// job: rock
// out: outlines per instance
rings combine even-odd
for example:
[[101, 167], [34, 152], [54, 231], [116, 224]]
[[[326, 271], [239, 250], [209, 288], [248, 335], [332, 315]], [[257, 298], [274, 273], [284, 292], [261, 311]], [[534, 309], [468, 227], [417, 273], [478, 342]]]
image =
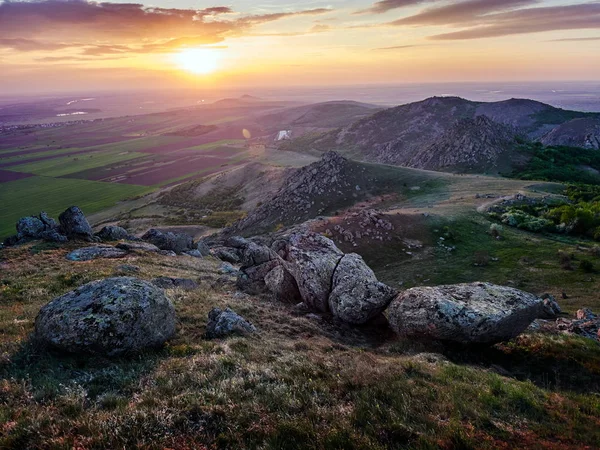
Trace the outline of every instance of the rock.
[[242, 252], [242, 258], [241, 262], [244, 267], [250, 267], [260, 265], [278, 258], [277, 255], [270, 249], [268, 247], [255, 244], [256, 243], [249, 242]]
[[40, 237], [40, 235], [46, 228], [43, 222], [39, 218], [34, 216], [20, 218], [16, 224], [17, 234], [20, 238], [29, 238], [36, 239]]
[[271, 270], [264, 278], [266, 289], [271, 292], [276, 300], [286, 303], [296, 304], [302, 301], [302, 298], [296, 281], [289, 271], [280, 265]]
[[220, 273], [228, 275], [237, 276], [239, 272], [237, 269], [230, 264], [226, 262], [222, 263], [219, 269]]
[[237, 249], [243, 249], [251, 242], [246, 239], [240, 236], [235, 236], [228, 238], [225, 242], [225, 246]]
[[103, 241], [110, 241], [110, 242], [123, 240], [128, 238], [129, 236], [128, 232], [124, 228], [116, 226], [105, 226], [95, 235]]
[[191, 250], [183, 253], [194, 258], [202, 259], [203, 257], [202, 253], [198, 250]]
[[239, 264], [241, 261], [241, 259], [237, 252], [230, 248], [224, 247], [217, 247], [211, 249], [211, 254], [215, 257], [225, 262], [233, 264]]
[[127, 264], [123, 264], [118, 266], [115, 268], [115, 273], [122, 274], [135, 274], [140, 272], [141, 270], [139, 266]]
[[233, 335], [246, 335], [254, 333], [257, 331], [254, 326], [229, 308], [222, 310], [218, 308], [214, 308], [208, 315], [209, 319], [206, 329], [205, 337], [209, 339], [221, 338]]
[[284, 253], [286, 262], [285, 266], [295, 279], [304, 303], [311, 309], [323, 312], [329, 312], [329, 304], [328, 300], [332, 287], [333, 275], [337, 266], [344, 255], [342, 251], [338, 249], [332, 241], [318, 234], [309, 232], [310, 233], [295, 233], [290, 236]]
[[205, 242], [201, 241], [199, 241], [196, 246], [196, 248], [201, 254], [204, 257], [210, 256], [210, 248]]
[[586, 308], [584, 309], [580, 309], [576, 312], [576, 316], [577, 320], [592, 320], [596, 318], [597, 316], [593, 313], [591, 309]]
[[91, 282], [52, 301], [42, 308], [35, 321], [35, 338], [39, 341], [63, 351], [75, 353], [88, 353], [112, 356], [160, 346], [175, 333], [175, 309], [162, 290], [148, 282], [133, 278], [121, 277]]
[[16, 224], [17, 235], [10, 238], [5, 241], [6, 246], [15, 245], [36, 239], [41, 239], [52, 242], [63, 243], [67, 241], [67, 237], [60, 233], [58, 222], [48, 216], [45, 212], [41, 212], [39, 216], [22, 217]]
[[164, 289], [172, 289], [177, 288], [185, 290], [195, 290], [200, 286], [194, 280], [182, 278], [159, 277], [151, 281], [153, 284], [160, 287]]
[[152, 244], [141, 242], [123, 242], [118, 244], [117, 244], [116, 248], [130, 252], [159, 252], [160, 250], [159, 248]]
[[540, 297], [543, 301], [543, 306], [542, 313], [539, 318], [548, 320], [551, 319], [556, 319], [562, 312], [562, 311], [556, 300], [552, 295], [548, 294], [544, 294]]
[[352, 324], [363, 324], [382, 313], [387, 307], [396, 294], [394, 289], [378, 281], [374, 273], [358, 254], [347, 254], [340, 261], [333, 276], [333, 289], [329, 297], [329, 305], [332, 313], [338, 318], [345, 322]]
[[561, 318], [556, 321], [556, 327], [558, 331], [568, 334], [572, 334], [600, 341], [600, 317], [595, 314], [589, 309], [579, 309], [576, 314], [576, 319], [573, 320], [569, 319]]
[[64, 243], [68, 241], [67, 237], [59, 233], [60, 232], [56, 229], [52, 229], [44, 231], [40, 234], [40, 238], [46, 241], [60, 243]]
[[61, 228], [64, 234], [70, 239], [90, 241], [94, 241], [92, 229], [80, 208], [73, 206], [62, 213], [59, 217]]
[[426, 338], [463, 343], [474, 343], [491, 344], [512, 339], [521, 333], [537, 318], [542, 314], [543, 304], [542, 300], [536, 296], [513, 288], [498, 286], [487, 283], [474, 283], [470, 284], [413, 288], [402, 293], [393, 300], [388, 311], [390, 325], [399, 335]]
[[158, 254], [162, 256], [171, 257], [176, 257], [177, 255], [178, 254], [173, 251], [167, 250], [159, 250]]
[[94, 246], [92, 247], [81, 248], [73, 251], [66, 256], [67, 259], [71, 261], [88, 261], [96, 259], [113, 259], [127, 257], [127, 252], [123, 250], [112, 247], [106, 247]]
[[239, 271], [237, 279], [237, 288], [244, 292], [253, 295], [258, 295], [266, 291], [265, 278], [268, 273], [282, 263], [276, 259], [256, 266], [248, 267], [244, 267]]
[[155, 229], [150, 229], [142, 238], [142, 239], [155, 245], [161, 250], [172, 251], [178, 254], [180, 254], [193, 249], [193, 240], [191, 236], [184, 234], [178, 234], [170, 232], [164, 233]]

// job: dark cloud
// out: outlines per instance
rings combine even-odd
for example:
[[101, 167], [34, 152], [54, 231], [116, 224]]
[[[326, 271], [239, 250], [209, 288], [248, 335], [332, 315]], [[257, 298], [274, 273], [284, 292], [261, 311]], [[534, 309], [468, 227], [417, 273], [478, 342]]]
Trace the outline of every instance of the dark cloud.
[[83, 47], [82, 56], [116, 55], [131, 52], [147, 53], [169, 51], [181, 46], [215, 44], [223, 41], [226, 37], [246, 34], [252, 28], [261, 24], [296, 16], [311, 16], [325, 14], [332, 10], [323, 8], [259, 15], [229, 17], [233, 10], [226, 6], [217, 6], [200, 10], [150, 7], [134, 3], [125, 4], [88, 2], [84, 0], [39, 0], [35, 1], [5, 1], [0, 4], [0, 47], [22, 51], [50, 51], [73, 47]]
[[495, 13], [509, 10], [538, 3], [538, 0], [468, 0], [460, 2], [455, 2], [442, 6], [429, 8], [415, 15], [400, 19], [392, 22], [392, 25], [446, 25], [466, 23], [478, 20], [491, 13]]
[[372, 7], [365, 9], [357, 11], [353, 14], [382, 14], [389, 11], [409, 6], [417, 5], [425, 3], [430, 3], [438, 0], [382, 0], [375, 3]]
[[529, 8], [494, 14], [490, 14], [480, 18], [478, 25], [463, 30], [431, 36], [432, 40], [459, 40], [497, 37], [531, 33], [564, 30], [600, 29], [600, 2], [547, 7]]

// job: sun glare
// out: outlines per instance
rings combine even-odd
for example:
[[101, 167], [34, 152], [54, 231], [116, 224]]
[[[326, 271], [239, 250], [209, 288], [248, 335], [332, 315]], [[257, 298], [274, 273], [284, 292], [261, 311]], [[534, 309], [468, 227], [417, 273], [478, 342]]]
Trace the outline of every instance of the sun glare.
[[186, 49], [174, 55], [175, 62], [181, 69], [195, 74], [199, 74], [203, 75], [213, 73], [218, 69], [220, 58], [220, 54], [216, 50], [207, 48], [203, 48], [199, 49]]

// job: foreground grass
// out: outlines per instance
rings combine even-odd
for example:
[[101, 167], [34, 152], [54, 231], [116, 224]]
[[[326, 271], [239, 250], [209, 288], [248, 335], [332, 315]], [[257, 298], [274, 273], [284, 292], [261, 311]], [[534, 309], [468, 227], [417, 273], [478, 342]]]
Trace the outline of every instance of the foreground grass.
[[[451, 348], [395, 339], [383, 324], [357, 329], [301, 314], [290, 306], [236, 294], [232, 280], [217, 274], [218, 261], [184, 257], [132, 256], [122, 260], [73, 264], [63, 259], [67, 250], [45, 244], [0, 252], [0, 355], [0, 448], [15, 449], [167, 448], [364, 449], [409, 448], [597, 448], [600, 444], [600, 346], [588, 340], [562, 336], [527, 335], [489, 350]], [[50, 299], [88, 281], [112, 275], [119, 263], [137, 264], [141, 269], [139, 277], [149, 279], [161, 275], [188, 277], [200, 281], [201, 289], [193, 292], [167, 291], [177, 307], [179, 323], [177, 337], [161, 350], [121, 359], [85, 358], [52, 353], [33, 346], [28, 340], [38, 309]], [[202, 339], [207, 313], [213, 306], [230, 306], [256, 324], [261, 332], [254, 337], [212, 341]]]

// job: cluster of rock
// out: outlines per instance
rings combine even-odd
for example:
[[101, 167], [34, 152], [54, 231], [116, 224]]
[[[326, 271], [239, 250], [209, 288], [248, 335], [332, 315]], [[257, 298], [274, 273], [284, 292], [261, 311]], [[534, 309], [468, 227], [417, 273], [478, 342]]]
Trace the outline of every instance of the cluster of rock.
[[600, 341], [600, 316], [594, 313], [589, 309], [579, 309], [574, 318], [561, 317], [555, 320], [551, 317], [540, 319], [531, 324], [530, 329], [533, 331], [539, 331], [551, 333], [559, 333], [579, 336]]
[[394, 230], [394, 226], [391, 221], [387, 220], [379, 211], [372, 209], [365, 209], [345, 216], [347, 226], [355, 222], [360, 229], [352, 231], [351, 227], [347, 228], [341, 224], [336, 224], [332, 227], [325, 229], [325, 236], [331, 238], [338, 237], [342, 240], [351, 244], [356, 247], [358, 245], [357, 241], [368, 239], [381, 241], [392, 240], [390, 232]]

